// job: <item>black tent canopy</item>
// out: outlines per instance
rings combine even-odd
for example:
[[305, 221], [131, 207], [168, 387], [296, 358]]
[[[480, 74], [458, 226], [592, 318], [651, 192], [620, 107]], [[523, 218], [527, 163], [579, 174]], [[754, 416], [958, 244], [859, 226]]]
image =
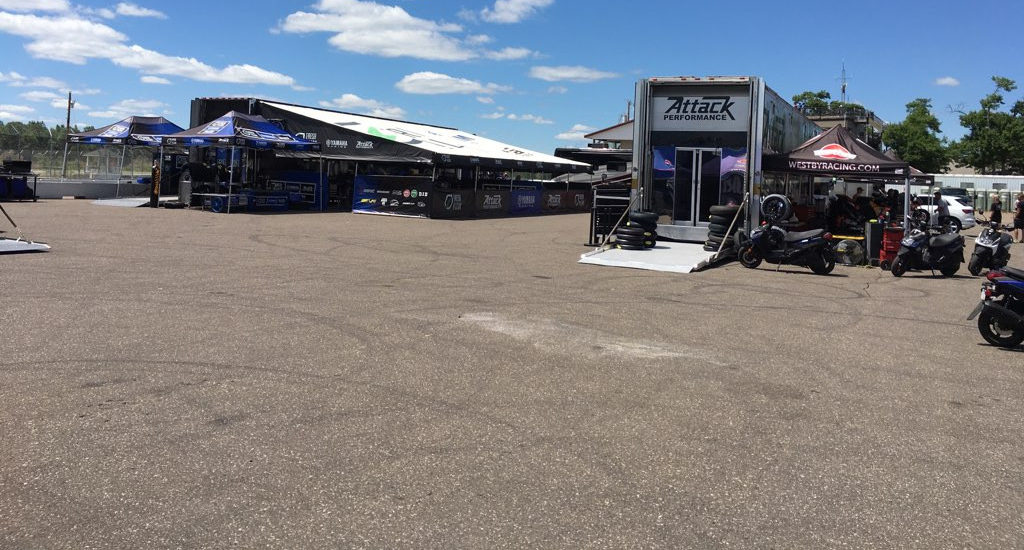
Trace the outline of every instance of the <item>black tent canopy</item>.
[[901, 160], [890, 158], [858, 139], [844, 127], [836, 126], [802, 144], [793, 150], [782, 154], [764, 155], [761, 168], [765, 171], [875, 179], [905, 179], [909, 172], [909, 164]]

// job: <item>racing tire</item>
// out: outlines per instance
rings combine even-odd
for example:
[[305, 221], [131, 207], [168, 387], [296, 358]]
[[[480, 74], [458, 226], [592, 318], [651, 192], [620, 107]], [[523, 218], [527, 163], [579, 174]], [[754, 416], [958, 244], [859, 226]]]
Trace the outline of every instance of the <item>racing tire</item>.
[[738, 261], [745, 267], [751, 269], [757, 268], [761, 263], [763, 259], [750, 243], [740, 249], [738, 253]]
[[813, 259], [809, 264], [810, 269], [816, 274], [821, 275], [827, 275], [832, 272], [836, 264], [835, 256], [830, 247], [826, 246], [822, 248], [818, 257]]
[[732, 222], [735, 216], [729, 216], [709, 215], [709, 223], [714, 224], [725, 225], [727, 228]]
[[980, 275], [985, 265], [989, 264], [985, 253], [983, 252], [976, 251], [971, 258], [968, 265], [968, 271], [974, 276]]
[[1013, 348], [1024, 342], [1024, 329], [1018, 328], [1003, 327], [998, 317], [991, 313], [989, 309], [984, 309], [980, 314], [978, 318], [978, 325], [979, 331], [984, 339], [989, 343], [995, 346], [1007, 348]]
[[890, 266], [890, 271], [894, 277], [901, 277], [905, 273], [907, 268], [905, 260], [902, 256], [898, 256], [894, 258]]
[[792, 206], [791, 202], [786, 196], [779, 194], [773, 194], [766, 197], [761, 204], [761, 212], [765, 219], [770, 222], [777, 222], [788, 219], [792, 216]]
[[629, 221], [633, 222], [637, 222], [642, 225], [647, 224], [657, 224], [658, 214], [651, 212], [631, 212], [629, 215]]
[[945, 277], [951, 277], [956, 274], [959, 269], [961, 262], [957, 261], [948, 263], [940, 267], [939, 272]]
[[716, 246], [721, 244], [725, 238], [724, 236], [716, 235], [709, 235], [705, 242], [712, 243]]
[[723, 225], [714, 223], [710, 223], [708, 229], [710, 234], [725, 235], [728, 233], [729, 227], [728, 225]]
[[644, 237], [648, 237], [652, 235], [652, 232], [640, 227], [620, 227], [616, 229], [616, 235], [639, 236]]
[[727, 217], [731, 221], [740, 207], [736, 205], [714, 205], [709, 208], [709, 213], [712, 215], [722, 217]]
[[631, 245], [623, 244], [616, 244], [616, 248], [622, 249], [625, 250], [642, 250], [645, 248], [642, 246]]
[[633, 237], [621, 238], [617, 237], [615, 242], [634, 246], [642, 246], [646, 244], [652, 244], [655, 242], [651, 239], [649, 239], [642, 237]]

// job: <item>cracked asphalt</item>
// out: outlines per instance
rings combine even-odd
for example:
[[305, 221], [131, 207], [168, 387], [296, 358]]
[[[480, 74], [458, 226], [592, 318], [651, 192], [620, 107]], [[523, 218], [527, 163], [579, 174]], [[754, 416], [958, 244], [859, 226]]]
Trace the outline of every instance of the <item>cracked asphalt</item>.
[[[951, 280], [913, 272], [899, 279], [877, 269], [840, 267], [828, 278], [797, 268], [747, 270], [735, 263], [689, 276], [580, 265], [589, 220], [586, 215], [469, 221], [417, 220], [340, 213], [257, 215], [101, 207], [80, 200], [4, 204], [28, 236], [53, 244], [52, 253], [0, 257], [0, 548], [339, 548], [1024, 547], [1024, 353], [987, 346], [966, 316], [976, 302], [981, 280], [962, 272]], [[1012, 265], [1024, 268], [1024, 251], [1015, 248]]]

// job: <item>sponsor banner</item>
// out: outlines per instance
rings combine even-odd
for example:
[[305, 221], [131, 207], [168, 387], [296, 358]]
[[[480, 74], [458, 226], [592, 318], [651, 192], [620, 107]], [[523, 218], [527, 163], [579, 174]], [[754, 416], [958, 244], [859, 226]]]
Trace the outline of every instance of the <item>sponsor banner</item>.
[[375, 178], [371, 176], [357, 176], [354, 183], [353, 204], [353, 210], [358, 211], [383, 213], [422, 217], [428, 217], [430, 210], [430, 203], [433, 193], [431, 181], [406, 179], [391, 180], [383, 178]]
[[575, 190], [573, 191], [566, 191], [562, 192], [562, 199], [563, 210], [570, 212], [579, 211], [590, 211], [590, 203], [592, 196], [592, 192], [588, 190]]
[[522, 215], [540, 214], [542, 211], [542, 191], [538, 190], [511, 190], [510, 194], [508, 214], [513, 216]]
[[469, 218], [474, 217], [475, 203], [474, 190], [449, 190], [439, 191], [435, 190], [432, 195], [430, 218], [452, 219], [453, 218]]
[[687, 95], [682, 94], [663, 97], [652, 97], [650, 118], [652, 131], [719, 132], [744, 132], [748, 130], [750, 110], [750, 100], [748, 96], [726, 95]]
[[476, 217], [480, 218], [499, 217], [504, 217], [509, 215], [509, 205], [511, 196], [509, 191], [477, 191], [475, 203], [476, 209]]

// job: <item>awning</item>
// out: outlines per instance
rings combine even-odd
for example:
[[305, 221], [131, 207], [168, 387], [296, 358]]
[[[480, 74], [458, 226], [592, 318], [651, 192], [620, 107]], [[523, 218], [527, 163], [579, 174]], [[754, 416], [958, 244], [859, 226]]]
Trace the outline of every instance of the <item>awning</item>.
[[905, 179], [909, 171], [909, 163], [891, 159], [858, 139], [845, 128], [841, 126], [836, 126], [806, 142], [790, 152], [782, 154], [765, 155], [762, 162], [762, 169], [767, 172], [781, 172], [879, 179]]
[[308, 139], [315, 139], [321, 143], [325, 158], [334, 155], [348, 156], [352, 159], [385, 161], [394, 158], [425, 158], [438, 165], [479, 166], [501, 170], [511, 170], [557, 172], [585, 172], [591, 169], [590, 165], [513, 146], [450, 128], [385, 119], [267, 101], [259, 101], [260, 112], [268, 118], [283, 118], [289, 130]]
[[182, 128], [162, 117], [150, 117], [132, 116], [112, 124], [96, 129], [67, 136], [67, 142], [74, 143], [100, 145], [142, 145], [158, 147], [162, 136], [183, 131]]
[[210, 147], [247, 147], [251, 148], [304, 151], [319, 151], [320, 147], [318, 143], [298, 138], [260, 116], [243, 114], [235, 111], [231, 111], [212, 121], [162, 138], [162, 143], [166, 145]]

